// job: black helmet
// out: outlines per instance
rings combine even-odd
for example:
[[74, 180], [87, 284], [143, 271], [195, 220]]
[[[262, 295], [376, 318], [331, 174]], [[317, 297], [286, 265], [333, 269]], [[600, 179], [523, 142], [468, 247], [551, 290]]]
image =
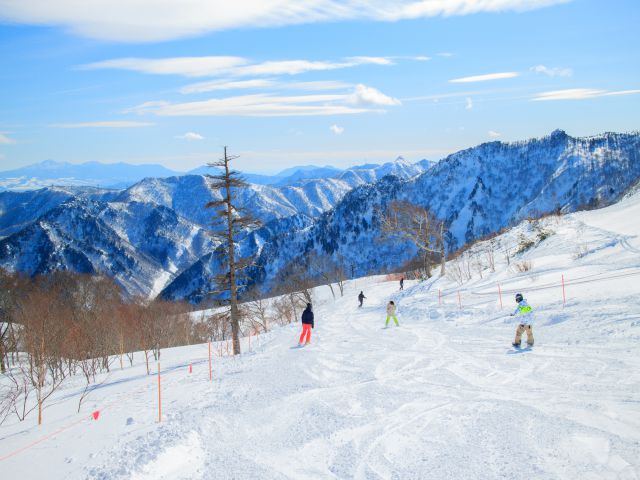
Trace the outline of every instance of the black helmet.
[[523, 297], [521, 293], [517, 293], [515, 296], [516, 303], [517, 301], [518, 303], [522, 301], [523, 299]]

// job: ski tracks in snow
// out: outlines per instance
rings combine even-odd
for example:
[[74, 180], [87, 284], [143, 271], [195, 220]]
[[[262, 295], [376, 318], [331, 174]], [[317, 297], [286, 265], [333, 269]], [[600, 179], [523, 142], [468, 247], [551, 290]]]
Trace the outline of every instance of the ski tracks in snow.
[[[369, 284], [365, 306], [359, 309], [350, 296], [316, 305], [316, 324], [309, 347], [290, 349], [299, 334], [299, 323], [281, 329], [253, 355], [217, 360], [218, 380], [212, 385], [205, 383], [185, 393], [162, 426], [136, 439], [129, 438], [107, 456], [121, 458], [119, 467], [105, 462], [101, 468], [90, 470], [90, 478], [298, 479], [303, 478], [409, 479], [578, 478], [634, 478], [640, 431], [637, 396], [632, 393], [638, 379], [624, 374], [639, 366], [637, 360], [619, 359], [609, 350], [592, 351], [543, 342], [521, 356], [504, 353], [513, 333], [512, 325], [485, 322], [482, 312], [456, 320], [457, 305], [438, 307], [395, 291], [390, 297], [390, 284]], [[397, 302], [400, 327], [384, 328], [386, 302], [392, 298]], [[569, 328], [563, 322], [548, 327], [563, 332]]]

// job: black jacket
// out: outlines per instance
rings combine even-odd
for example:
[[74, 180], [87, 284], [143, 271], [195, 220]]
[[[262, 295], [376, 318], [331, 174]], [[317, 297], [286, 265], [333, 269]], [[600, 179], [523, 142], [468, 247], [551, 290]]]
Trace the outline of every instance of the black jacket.
[[302, 316], [302, 324], [310, 324], [314, 329], [314, 315], [310, 308], [306, 308], [303, 313]]

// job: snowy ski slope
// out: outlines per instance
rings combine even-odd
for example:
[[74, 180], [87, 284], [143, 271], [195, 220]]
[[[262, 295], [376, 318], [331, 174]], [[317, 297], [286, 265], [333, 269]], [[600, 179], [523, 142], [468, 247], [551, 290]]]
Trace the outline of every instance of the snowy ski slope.
[[[533, 269], [517, 274], [498, 253], [495, 274], [487, 270], [462, 286], [448, 279], [435, 278], [427, 282], [405, 281], [405, 290], [379, 276], [349, 282], [344, 297], [333, 301], [327, 287], [316, 288], [314, 304], [316, 323], [310, 347], [295, 349], [300, 324], [279, 328], [252, 341], [251, 351], [238, 358], [214, 358], [215, 381], [209, 383], [206, 344], [168, 350], [162, 352], [163, 422], [157, 424], [157, 379], [146, 376], [141, 355], [132, 368], [116, 369], [87, 399], [80, 414], [75, 414], [81, 384], [67, 384], [45, 411], [43, 427], [35, 427], [35, 417], [0, 427], [0, 470], [2, 478], [41, 479], [412, 479], [632, 479], [640, 477], [640, 302], [640, 194], [605, 209], [545, 219], [541, 225], [555, 233], [511, 262], [531, 261]], [[515, 291], [521, 291], [536, 311], [534, 350], [518, 352], [510, 347], [517, 321], [510, 317]], [[533, 235], [532, 226], [526, 222], [497, 239], [502, 249], [517, 242], [518, 234]], [[399, 327], [384, 328], [385, 306], [392, 298], [398, 305]], [[361, 289], [367, 297], [362, 309], [357, 308], [356, 296]], [[54, 432], [54, 436], [14, 454], [18, 450]], [[566, 306], [562, 298], [561, 277], [566, 281]], [[102, 411], [97, 422], [88, 418], [95, 409]], [[497, 283], [502, 289], [504, 308], [500, 308]], [[193, 363], [193, 373], [188, 375], [187, 364]], [[438, 289], [445, 296], [439, 306]]]

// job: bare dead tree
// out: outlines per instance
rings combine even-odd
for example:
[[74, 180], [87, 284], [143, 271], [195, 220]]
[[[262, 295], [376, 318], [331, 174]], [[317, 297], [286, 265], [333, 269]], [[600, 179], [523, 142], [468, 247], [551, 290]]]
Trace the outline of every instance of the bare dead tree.
[[441, 262], [441, 274], [444, 274], [445, 257], [444, 244], [445, 226], [443, 221], [437, 219], [434, 215], [424, 208], [405, 201], [393, 201], [388, 206], [386, 210], [381, 216], [382, 231], [384, 236], [403, 239], [412, 242], [423, 255], [425, 273], [430, 276], [431, 259], [432, 255], [439, 255]]
[[306, 263], [311, 274], [321, 280], [324, 285], [328, 286], [332, 294], [334, 301], [336, 298], [332, 283], [336, 280], [336, 266], [328, 255], [321, 255], [314, 251], [313, 251], [308, 254]]
[[340, 291], [340, 296], [344, 298], [344, 285], [347, 280], [347, 273], [346, 268], [344, 264], [344, 257], [338, 253], [337, 255], [337, 259], [333, 273], [335, 279], [337, 284]]
[[484, 255], [491, 272], [495, 272], [495, 254], [497, 243], [495, 239], [490, 239], [485, 246]]
[[297, 258], [288, 263], [278, 274], [276, 278], [277, 282], [277, 290], [287, 294], [295, 315], [297, 318], [297, 310], [301, 304], [303, 308], [306, 303], [312, 303], [312, 289], [316, 286], [316, 282], [304, 259]]
[[269, 314], [269, 300], [263, 299], [257, 291], [253, 290], [247, 294], [249, 300], [244, 305], [247, 314], [246, 316], [252, 324], [252, 326], [261, 328], [265, 333], [268, 332], [269, 324], [272, 320]]
[[207, 175], [210, 180], [209, 189], [222, 194], [222, 199], [206, 203], [206, 208], [211, 208], [215, 210], [211, 234], [214, 238], [220, 241], [226, 255], [226, 262], [228, 270], [216, 278], [216, 283], [230, 293], [230, 318], [232, 333], [234, 355], [241, 354], [240, 335], [240, 313], [238, 307], [238, 274], [252, 263], [250, 258], [237, 258], [235, 242], [237, 238], [242, 232], [259, 225], [258, 221], [246, 213], [244, 209], [238, 207], [233, 196], [233, 189], [247, 188], [247, 184], [242, 178], [239, 173], [230, 169], [230, 162], [239, 157], [235, 155], [228, 155], [225, 145], [223, 158], [207, 166], [221, 168], [221, 174]]

